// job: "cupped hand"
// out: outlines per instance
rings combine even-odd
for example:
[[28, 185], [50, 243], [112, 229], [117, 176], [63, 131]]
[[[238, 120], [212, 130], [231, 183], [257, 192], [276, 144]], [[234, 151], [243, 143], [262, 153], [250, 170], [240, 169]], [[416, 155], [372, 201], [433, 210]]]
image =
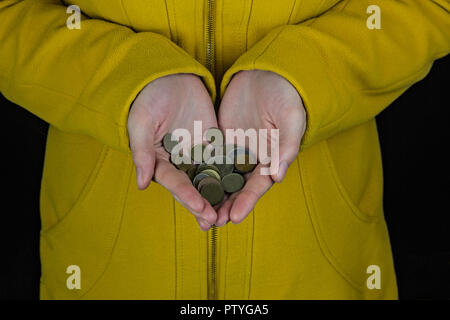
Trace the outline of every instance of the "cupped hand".
[[174, 197], [179, 202], [192, 213], [203, 230], [209, 229], [210, 225], [216, 223], [217, 213], [206, 200], [200, 195], [184, 172], [177, 169], [169, 160], [170, 156], [165, 150], [162, 144], [162, 140], [165, 134], [176, 129], [187, 129], [193, 135], [194, 121], [202, 121], [203, 130], [212, 127], [217, 127], [216, 114], [210, 97], [200, 78], [191, 74], [176, 74], [159, 78], [149, 83], [138, 95], [132, 105], [130, 110], [127, 124], [131, 151], [136, 170], [138, 188], [142, 190], [148, 187], [152, 178], [168, 190]]
[[[220, 106], [218, 118], [220, 129], [225, 133], [227, 129], [269, 129], [279, 129], [279, 157], [278, 170], [270, 175], [261, 174], [262, 164], [259, 164], [249, 176], [243, 189], [228, 198], [219, 209], [216, 225], [221, 226], [225, 224], [230, 220], [234, 223], [241, 223], [253, 209], [257, 202], [274, 183], [282, 181], [289, 166], [296, 158], [306, 126], [306, 114], [302, 100], [297, 91], [285, 78], [273, 72], [258, 70], [251, 70], [247, 71], [241, 71], [234, 75], [226, 90]], [[274, 141], [269, 134], [266, 139], [269, 147]]]

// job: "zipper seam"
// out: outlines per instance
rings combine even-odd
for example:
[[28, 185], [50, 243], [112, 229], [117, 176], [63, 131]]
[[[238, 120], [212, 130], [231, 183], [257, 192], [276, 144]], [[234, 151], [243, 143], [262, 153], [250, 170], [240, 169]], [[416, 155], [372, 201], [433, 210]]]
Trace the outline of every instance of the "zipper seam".
[[[218, 231], [215, 225], [213, 225], [209, 232], [208, 254], [207, 265], [208, 270], [207, 275], [208, 275], [207, 282], [207, 296], [208, 300], [216, 300], [216, 293], [217, 251], [217, 241]], [[215, 0], [207, 0], [207, 12], [206, 41], [206, 59], [205, 63], [206, 67], [212, 74], [215, 80], [215, 71], [214, 73], [215, 64]]]

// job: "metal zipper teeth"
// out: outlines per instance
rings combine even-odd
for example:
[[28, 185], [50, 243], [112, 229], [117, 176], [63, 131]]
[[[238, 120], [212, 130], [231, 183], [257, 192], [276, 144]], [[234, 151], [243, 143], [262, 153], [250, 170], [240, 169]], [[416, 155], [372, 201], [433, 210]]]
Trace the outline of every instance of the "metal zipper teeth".
[[[206, 67], [213, 75], [215, 77], [215, 8], [215, 0], [208, 0], [208, 11], [206, 35], [207, 39], [206, 52]], [[216, 263], [217, 255], [217, 229], [215, 225], [213, 225], [209, 232], [209, 242], [210, 246], [208, 264], [208, 299], [212, 300], [216, 300], [216, 277], [217, 261]]]
[[207, 33], [207, 37], [206, 60], [206, 66], [215, 77], [215, 69], [214, 71], [215, 63], [215, 7], [215, 0], [208, 0], [208, 10]]
[[217, 257], [217, 227], [213, 225], [210, 231], [210, 238], [209, 236], [211, 248], [210, 252], [209, 271], [208, 299], [211, 300], [215, 300], [216, 298], [216, 277], [217, 265], [216, 261]]

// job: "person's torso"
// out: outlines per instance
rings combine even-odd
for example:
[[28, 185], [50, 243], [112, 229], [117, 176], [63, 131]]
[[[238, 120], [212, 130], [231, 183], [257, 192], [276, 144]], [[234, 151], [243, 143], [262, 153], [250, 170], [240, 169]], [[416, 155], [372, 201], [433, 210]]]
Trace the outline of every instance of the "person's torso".
[[[313, 145], [302, 152], [290, 167], [283, 182], [276, 185], [265, 194], [248, 217], [239, 225], [228, 224], [218, 229], [216, 234], [202, 232], [189, 212], [174, 200], [169, 192], [154, 182], [144, 191], [138, 191], [131, 156], [112, 149], [89, 137], [62, 132], [51, 125], [48, 138], [41, 196], [41, 216], [42, 220], [41, 249], [42, 267], [41, 298], [94, 298], [203, 299], [212, 297], [222, 299], [295, 299], [396, 298], [395, 278], [389, 241], [382, 210], [382, 171], [376, 126], [373, 120]], [[78, 5], [85, 15], [129, 26], [138, 32], [155, 32], [167, 37], [211, 70], [218, 81], [238, 57], [274, 28], [286, 24], [296, 24], [321, 14], [336, 4], [339, 0], [246, 0], [234, 1], [212, 0], [199, 1], [155, 0], [75, 0], [64, 3]], [[82, 274], [82, 290], [67, 290], [65, 269], [72, 264], [80, 266]], [[371, 290], [366, 287], [367, 269], [371, 265], [381, 266], [383, 291]]]
[[[244, 0], [234, 1], [212, 0], [71, 0], [64, 3], [78, 5], [83, 13], [92, 18], [98, 18], [128, 26], [137, 32], [154, 32], [169, 38], [175, 43], [204, 65], [208, 66], [212, 63], [213, 72], [218, 80], [238, 57], [273, 29], [286, 24], [296, 24], [317, 16], [333, 7], [339, 0]], [[214, 50], [213, 55], [208, 50]]]

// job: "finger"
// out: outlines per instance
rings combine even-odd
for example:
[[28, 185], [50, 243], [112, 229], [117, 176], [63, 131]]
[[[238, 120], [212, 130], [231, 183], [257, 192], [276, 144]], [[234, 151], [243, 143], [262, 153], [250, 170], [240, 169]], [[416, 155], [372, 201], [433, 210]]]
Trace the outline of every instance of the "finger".
[[129, 129], [130, 147], [136, 171], [137, 182], [138, 188], [142, 190], [148, 187], [153, 176], [155, 164], [155, 150], [153, 144], [153, 134], [150, 120], [133, 126]]
[[199, 193], [194, 187], [186, 174], [182, 171], [178, 169], [166, 160], [158, 158], [157, 157], [156, 162], [154, 180], [167, 189], [175, 198], [179, 202], [187, 209], [196, 216], [203, 219], [211, 225], [215, 223], [217, 216], [215, 211], [212, 207]]
[[262, 165], [260, 163], [252, 173], [250, 177], [246, 183], [244, 187], [237, 195], [232, 205], [229, 216], [231, 221], [236, 224], [237, 224], [243, 221], [247, 215], [251, 212], [258, 201], [273, 184], [273, 181], [269, 175], [262, 175], [261, 172]]
[[224, 202], [218, 210], [217, 215], [217, 220], [216, 225], [219, 227], [224, 226], [229, 220], [229, 216], [231, 208], [238, 193], [234, 193], [225, 201]]
[[196, 217], [197, 222], [199, 225], [202, 231], [208, 231], [211, 227], [211, 225], [207, 223], [207, 222], [200, 218]]
[[[293, 109], [287, 117], [283, 117], [278, 127], [280, 128], [279, 145], [279, 151], [278, 170], [271, 174], [272, 178], [275, 182], [280, 183], [284, 178], [289, 166], [296, 158], [298, 154], [302, 137], [304, 132], [305, 126], [304, 118], [299, 110]], [[276, 138], [271, 137], [271, 143], [278, 143]]]

